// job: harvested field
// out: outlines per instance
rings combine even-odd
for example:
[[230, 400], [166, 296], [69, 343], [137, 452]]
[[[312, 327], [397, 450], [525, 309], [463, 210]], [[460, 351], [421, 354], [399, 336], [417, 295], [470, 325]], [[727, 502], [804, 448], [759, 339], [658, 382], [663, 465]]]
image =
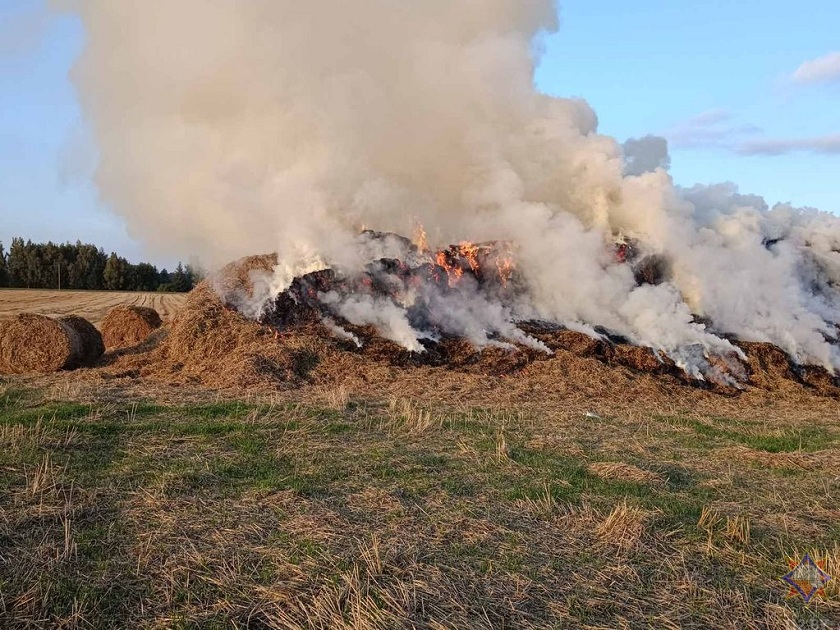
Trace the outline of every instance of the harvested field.
[[[556, 353], [490, 348], [481, 353], [452, 338], [421, 359], [362, 327], [347, 327], [364, 345], [334, 337], [323, 323], [305, 321], [282, 331], [245, 319], [203, 284], [187, 297], [177, 316], [140, 346], [106, 355], [98, 367], [70, 373], [0, 379], [0, 627], [280, 628], [720, 628], [781, 629], [840, 626], [840, 517], [835, 500], [840, 492], [840, 400], [836, 383], [825, 371], [791, 366], [785, 356], [766, 344], [745, 344], [749, 381], [742, 390], [693, 384], [644, 350], [567, 331], [530, 331]], [[836, 578], [807, 606], [779, 578], [807, 552]]]
[[159, 313], [164, 322], [170, 321], [185, 299], [185, 294], [93, 291], [68, 291], [13, 289], [0, 289], [0, 315], [14, 315], [25, 312], [36, 313], [55, 317], [71, 314], [81, 316], [97, 325], [102, 321], [109, 310], [117, 305], [140, 306], [152, 308]]

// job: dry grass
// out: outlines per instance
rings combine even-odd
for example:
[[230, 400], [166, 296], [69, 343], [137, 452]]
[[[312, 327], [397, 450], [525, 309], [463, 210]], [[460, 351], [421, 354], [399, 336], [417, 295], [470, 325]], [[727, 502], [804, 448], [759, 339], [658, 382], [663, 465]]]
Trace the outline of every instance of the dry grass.
[[597, 527], [596, 533], [601, 542], [623, 549], [630, 549], [638, 545], [645, 531], [645, 524], [649, 516], [647, 512], [636, 506], [629, 505], [625, 500], [617, 505]]
[[703, 530], [711, 534], [714, 530], [718, 528], [722, 520], [721, 515], [712, 507], [708, 505], [703, 506], [697, 525], [699, 529]]
[[350, 394], [348, 388], [342, 384], [336, 387], [332, 387], [328, 389], [325, 396], [328, 407], [337, 411], [341, 411], [347, 408], [350, 400]]
[[[788, 598], [779, 577], [787, 570], [787, 559], [808, 551], [836, 572], [839, 541], [830, 528], [837, 511], [821, 466], [764, 468], [754, 459], [732, 457], [733, 440], [784, 439], [783, 428], [801, 425], [805, 416], [762, 407], [751, 410], [769, 420], [765, 431], [745, 410], [729, 420], [661, 405], [643, 412], [605, 399], [576, 408], [476, 406], [396, 396], [377, 398], [357, 389], [303, 388], [295, 401], [285, 392], [235, 401], [211, 392], [187, 405], [173, 393], [170, 405], [151, 404], [136, 392], [98, 389], [78, 392], [86, 402], [55, 402], [53, 392], [69, 397], [77, 391], [54, 386], [40, 392], [0, 385], [0, 558], [0, 627], [192, 627], [323, 628], [569, 627], [782, 628], [784, 624], [835, 623], [840, 617], [836, 591], [806, 607]], [[803, 435], [803, 441], [775, 442], [820, 462], [837, 451], [837, 435]], [[808, 423], [833, 431], [837, 421], [816, 410], [807, 412]], [[600, 419], [583, 421], [584, 408], [598, 406]]]
[[388, 403], [388, 415], [380, 426], [388, 432], [403, 431], [413, 435], [422, 435], [435, 428], [440, 428], [444, 422], [444, 418], [442, 414], [434, 412], [428, 408], [411, 399], [391, 397]]
[[38, 419], [34, 425], [0, 425], [0, 446], [14, 452], [30, 449], [67, 448], [72, 446], [79, 434], [75, 428], [70, 427], [61, 432], [47, 429], [42, 417]]
[[733, 542], [744, 546], [749, 545], [751, 529], [750, 521], [749, 517], [737, 515], [733, 517], [727, 517], [724, 533], [727, 538]]
[[755, 386], [737, 395], [688, 386], [673, 374], [653, 375], [588, 356], [599, 348], [567, 334], [555, 356], [519, 363], [501, 355], [448, 367], [395, 363], [384, 345], [369, 354], [340, 344], [315, 326], [282, 335], [238, 316], [206, 284], [195, 292], [172, 325], [135, 352], [117, 354], [95, 371], [0, 380], [0, 627], [272, 628], [787, 628], [840, 626], [840, 597], [832, 583], [826, 599], [804, 604], [786, 598], [787, 558], [811, 552], [837, 576], [840, 514], [836, 506], [840, 438], [838, 399], [791, 379], [767, 348], [760, 349]]

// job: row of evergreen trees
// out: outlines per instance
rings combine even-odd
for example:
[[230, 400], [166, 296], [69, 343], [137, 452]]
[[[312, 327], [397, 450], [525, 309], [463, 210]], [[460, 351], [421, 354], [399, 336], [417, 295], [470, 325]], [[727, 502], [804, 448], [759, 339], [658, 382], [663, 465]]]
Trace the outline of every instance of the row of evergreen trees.
[[148, 263], [132, 264], [115, 253], [108, 255], [102, 249], [90, 244], [84, 244], [78, 241], [74, 244], [35, 243], [14, 237], [7, 253], [0, 241], [0, 287], [36, 288], [65, 289], [184, 292], [191, 290], [200, 279], [200, 273], [189, 265], [178, 264], [172, 273]]

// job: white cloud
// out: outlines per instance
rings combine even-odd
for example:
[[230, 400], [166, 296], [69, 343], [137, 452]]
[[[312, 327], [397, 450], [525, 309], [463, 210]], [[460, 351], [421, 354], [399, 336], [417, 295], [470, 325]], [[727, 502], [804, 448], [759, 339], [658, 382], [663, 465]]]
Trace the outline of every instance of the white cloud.
[[815, 83], [840, 81], [840, 52], [832, 52], [818, 58], [806, 61], [799, 66], [792, 76], [793, 80], [800, 83]]
[[806, 152], [822, 154], [840, 154], [840, 133], [808, 138], [778, 139], [772, 139], [758, 140], [741, 144], [737, 149], [738, 153], [749, 155], [781, 155], [796, 152]]
[[755, 125], [735, 122], [731, 113], [723, 109], [714, 109], [699, 114], [674, 125], [662, 133], [672, 147], [684, 149], [707, 149], [712, 148], [729, 149], [738, 144], [743, 137], [760, 133], [761, 129]]
[[733, 115], [725, 109], [714, 109], [699, 114], [674, 125], [663, 132], [669, 146], [686, 150], [716, 150], [743, 155], [772, 156], [801, 152], [828, 155], [840, 154], [840, 134], [826, 134], [821, 136], [794, 138], [778, 138], [766, 137], [761, 128], [749, 123], [739, 123], [733, 120]]

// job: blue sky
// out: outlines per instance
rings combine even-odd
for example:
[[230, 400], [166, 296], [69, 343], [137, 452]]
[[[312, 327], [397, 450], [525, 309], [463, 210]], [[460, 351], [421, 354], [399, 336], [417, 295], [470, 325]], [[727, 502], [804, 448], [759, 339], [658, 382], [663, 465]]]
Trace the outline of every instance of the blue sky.
[[[585, 97], [599, 115], [600, 131], [623, 140], [650, 134], [669, 137], [673, 176], [679, 185], [735, 180], [744, 192], [760, 193], [770, 202], [787, 201], [840, 213], [840, 57], [840, 17], [840, 1], [804, 0], [794, 3], [771, 0], [720, 1], [569, 0], [560, 4], [561, 29], [546, 40], [544, 56], [536, 78], [539, 88], [552, 95]], [[68, 73], [85, 40], [79, 19], [48, 14], [42, 0], [0, 0], [0, 241], [7, 243], [15, 234], [36, 240], [86, 240], [123, 253], [136, 261], [144, 257], [143, 245], [131, 239], [122, 220], [100, 205], [91, 177], [95, 158], [85, 137], [82, 117]]]
[[[575, 0], [561, 4], [561, 31], [549, 38], [537, 79], [540, 89], [552, 94], [584, 97], [598, 113], [601, 132], [623, 139], [652, 133], [670, 138], [671, 172], [679, 185], [733, 181], [744, 191], [763, 195], [770, 204], [784, 200], [840, 213], [840, 58], [829, 76], [792, 78], [802, 63], [840, 51], [840, 2], [829, 0], [801, 0], [795, 3], [775, 0], [705, 0], [701, 2], [650, 0], [621, 1]], [[807, 149], [814, 140], [834, 137], [833, 152], [813, 153]]]

